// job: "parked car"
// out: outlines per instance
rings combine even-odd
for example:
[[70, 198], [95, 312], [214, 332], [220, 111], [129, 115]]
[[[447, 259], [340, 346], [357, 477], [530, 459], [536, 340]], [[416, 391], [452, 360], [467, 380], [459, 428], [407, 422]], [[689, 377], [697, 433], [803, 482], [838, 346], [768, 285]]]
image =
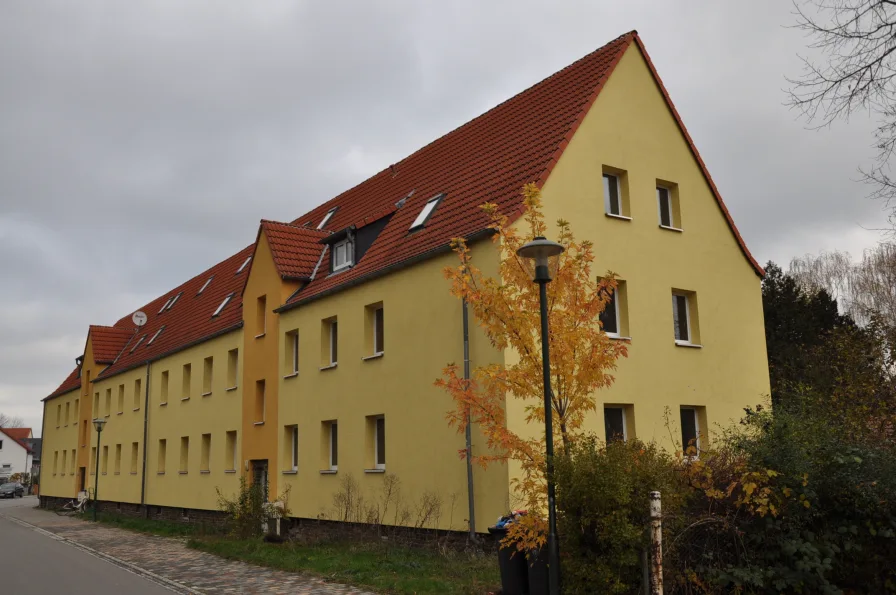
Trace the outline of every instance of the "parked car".
[[25, 489], [22, 483], [14, 482], [12, 483], [5, 483], [0, 486], [0, 498], [7, 498], [24, 497]]

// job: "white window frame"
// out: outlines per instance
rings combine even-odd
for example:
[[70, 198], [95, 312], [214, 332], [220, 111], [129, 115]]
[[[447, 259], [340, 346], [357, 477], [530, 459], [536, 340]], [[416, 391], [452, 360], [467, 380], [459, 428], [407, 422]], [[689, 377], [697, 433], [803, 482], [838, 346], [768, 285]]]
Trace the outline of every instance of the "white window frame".
[[235, 293], [231, 293], [226, 296], [222, 302], [214, 312], [212, 315], [212, 317], [218, 316], [228, 304]]
[[[333, 251], [333, 271], [336, 272], [350, 267], [353, 265], [352, 242], [350, 239], [346, 239], [334, 244], [332, 249]], [[340, 248], [344, 248], [344, 261], [340, 264], [338, 263], [337, 258]]]
[[622, 422], [623, 432], [622, 434], [624, 443], [628, 441], [627, 428], [628, 423], [627, 422], [626, 407], [622, 406], [615, 406], [611, 405], [609, 406], [604, 406], [604, 409], [617, 409], [621, 411], [622, 417]]
[[[380, 470], [384, 470], [387, 464], [379, 461], [379, 443], [380, 439], [378, 422], [385, 419], [384, 416], [379, 416], [374, 418], [374, 468]], [[383, 446], [385, 450], [385, 443]]]
[[169, 298], [162, 307], [159, 311], [158, 314], [160, 314], [166, 310], [171, 302], [172, 298]]
[[338, 348], [338, 328], [337, 326], [338, 320], [333, 320], [328, 324], [330, 325], [329, 334], [329, 364], [332, 366], [338, 364], [338, 353], [336, 353], [334, 358], [334, 344]]
[[299, 374], [299, 336], [298, 329], [292, 333], [291, 341], [292, 355], [291, 354], [292, 369], [291, 374]]
[[130, 350], [130, 353], [133, 353], [140, 345], [146, 338], [147, 335], [143, 335], [137, 342]]
[[183, 292], [180, 292], [172, 298], [165, 308], [166, 311], [171, 309], [175, 304], [181, 296]]
[[239, 274], [248, 266], [252, 259], [252, 256], [249, 256], [241, 265], [238, 269], [235, 274]]
[[338, 207], [336, 207], [329, 210], [319, 224], [316, 229], [319, 230], [323, 229], [326, 224], [328, 223], [332, 216], [334, 214]]
[[[695, 439], [694, 445], [697, 451], [698, 455], [701, 449], [701, 441], [700, 436], [701, 432], [700, 427], [698, 411], [698, 407], [688, 406], [684, 406], [680, 407], [680, 412], [689, 411], [694, 415]], [[688, 446], [687, 444], [682, 444], [683, 451], [687, 450]]]
[[298, 471], [298, 461], [299, 433], [298, 424], [291, 426], [290, 440], [291, 471]]
[[602, 189], [604, 188], [603, 181], [609, 177], [615, 181], [617, 201], [619, 212], [615, 213], [611, 211], [610, 197], [609, 192], [604, 191], [605, 213], [608, 215], [615, 217], [625, 217], [622, 211], [623, 202], [622, 197], [620, 178], [617, 174], [604, 172], [602, 175]]
[[[686, 318], [687, 340], [675, 339], [675, 343], [681, 345], [693, 345], [692, 338], [692, 334], [690, 320], [690, 300], [687, 294], [679, 292], [672, 292], [673, 298], [678, 297], [683, 297], [685, 300], [685, 314]], [[673, 321], [674, 323], [675, 313], [677, 309], [677, 304], [673, 303]], [[674, 335], [674, 331], [677, 329], [673, 329], [673, 337]]]
[[146, 343], [147, 347], [152, 344], [157, 337], [162, 333], [165, 328], [165, 324], [163, 326], [159, 328], [149, 341]]
[[[380, 339], [379, 334], [377, 322], [377, 312], [383, 312], [383, 326], [384, 324], [384, 317], [383, 306], [378, 306], [380, 307], [375, 308], [373, 314], [373, 355], [382, 355], [384, 352], [384, 341], [383, 344], [383, 349], [379, 350], [376, 349]], [[383, 335], [385, 334], [383, 328]]]
[[410, 227], [410, 231], [424, 227], [441, 200], [445, 194], [441, 194], [427, 201], [427, 202]]
[[619, 300], [619, 291], [617, 285], [617, 289], [613, 291], [613, 296], [612, 305], [614, 309], [615, 313], [616, 325], [616, 332], [608, 332], [604, 330], [605, 334], [609, 337], [620, 338], [622, 337], [621, 328], [621, 324]]
[[214, 278], [214, 274], [210, 277], [209, 277], [199, 290], [196, 295], [201, 295], [204, 291], [207, 288]]
[[[660, 185], [656, 185], [657, 197], [657, 202], [659, 226], [665, 229], [679, 229], [676, 223], [672, 202], [672, 192], [671, 188]], [[663, 224], [662, 219], [662, 211], [660, 194], [660, 190], [664, 190], [666, 194], [666, 198], [668, 205], [670, 225]]]
[[[332, 420], [329, 424], [329, 471], [338, 471], [338, 423]], [[337, 444], [336, 448], [337, 464], [333, 464], [333, 458], [334, 450], [333, 446], [334, 442], [334, 429], [336, 430], [335, 435]]]

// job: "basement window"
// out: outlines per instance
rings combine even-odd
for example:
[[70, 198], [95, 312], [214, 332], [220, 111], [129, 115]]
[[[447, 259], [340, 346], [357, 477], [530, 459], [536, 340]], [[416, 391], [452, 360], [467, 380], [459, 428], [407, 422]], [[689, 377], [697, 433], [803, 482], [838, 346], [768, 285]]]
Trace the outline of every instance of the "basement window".
[[149, 341], [146, 343], [147, 347], [152, 344], [157, 337], [162, 333], [165, 328], [164, 324], [162, 327], [157, 330], [155, 334], [151, 337]]
[[175, 304], [183, 292], [180, 292], [172, 298], [166, 307], [166, 311], [171, 309]]
[[231, 293], [226, 296], [222, 302], [214, 312], [212, 317], [215, 317], [219, 315], [227, 305], [232, 298], [234, 294]]
[[324, 228], [327, 223], [328, 223], [332, 216], [339, 207], [334, 207], [328, 211], [317, 227], [316, 229], [320, 230]]
[[432, 215], [439, 202], [445, 197], [445, 193], [438, 195], [427, 202], [420, 213], [411, 225], [410, 230], [413, 231], [424, 227], [427, 222]]
[[238, 269], [235, 274], [240, 274], [248, 265], [251, 261], [253, 256], [249, 256]]
[[211, 282], [213, 280], [214, 276], [214, 275], [210, 277], [209, 277], [199, 290], [196, 295], [201, 295]]

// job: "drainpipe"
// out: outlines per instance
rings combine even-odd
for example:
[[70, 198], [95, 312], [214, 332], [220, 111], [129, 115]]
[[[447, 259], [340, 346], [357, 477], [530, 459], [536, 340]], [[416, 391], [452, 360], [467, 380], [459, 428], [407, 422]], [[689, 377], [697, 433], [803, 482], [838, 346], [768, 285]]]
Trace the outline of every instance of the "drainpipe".
[[[468, 408], [467, 415], [465, 437], [468, 492], [469, 522], [469, 535], [472, 540], [476, 540], [475, 523], [474, 490], [473, 479], [471, 433], [471, 416]], [[463, 314], [463, 339], [464, 361], [464, 376], [467, 386], [469, 385], [470, 375], [469, 336], [468, 308], [466, 300], [463, 300], [462, 306]]]
[[148, 446], [147, 442], [148, 434], [148, 423], [150, 384], [151, 361], [148, 361], [147, 364], [145, 386], [145, 399], [143, 415], [144, 415], [143, 442], [142, 470], [141, 481], [141, 497], [140, 502], [143, 509], [144, 517], [149, 519], [148, 508], [145, 501], [146, 491], [146, 480], [147, 458]]

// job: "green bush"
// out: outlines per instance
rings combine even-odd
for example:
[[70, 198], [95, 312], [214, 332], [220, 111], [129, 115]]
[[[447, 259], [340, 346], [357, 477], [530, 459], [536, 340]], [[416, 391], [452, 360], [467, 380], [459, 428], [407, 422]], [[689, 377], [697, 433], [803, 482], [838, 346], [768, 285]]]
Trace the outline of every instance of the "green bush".
[[676, 464], [673, 458], [653, 444], [647, 444], [634, 440], [627, 442], [613, 442], [606, 446], [594, 436], [572, 444], [568, 453], [557, 457], [555, 470], [558, 504], [558, 530], [560, 534], [564, 593], [635, 593], [642, 582], [642, 556], [648, 546], [647, 529], [649, 521], [649, 492], [657, 490], [662, 493], [664, 510], [670, 521], [664, 529], [669, 532], [675, 524], [671, 521], [683, 506], [686, 487], [676, 473]]
[[233, 536], [243, 539], [262, 536], [263, 527], [266, 520], [265, 509], [265, 490], [261, 485], [248, 482], [245, 477], [240, 477], [239, 491], [232, 497], [225, 496], [218, 488], [217, 492], [219, 508], [226, 513], [229, 519], [229, 527]]

